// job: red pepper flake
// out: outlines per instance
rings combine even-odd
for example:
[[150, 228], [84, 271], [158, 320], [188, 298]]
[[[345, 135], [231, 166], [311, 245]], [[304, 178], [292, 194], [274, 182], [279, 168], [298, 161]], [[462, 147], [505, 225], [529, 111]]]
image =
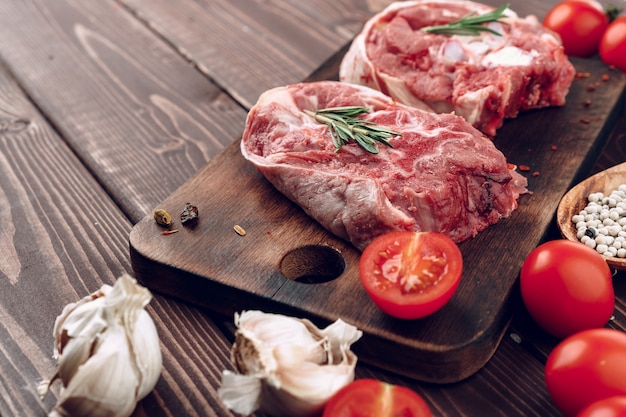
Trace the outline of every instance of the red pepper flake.
[[515, 170], [517, 169], [517, 165], [510, 163], [507, 164], [509, 170]]
[[552, 145], [551, 148], [552, 151], [555, 151], [559, 148], [555, 145]]
[[610, 80], [610, 78], [609, 74], [603, 74], [602, 77], [602, 81], [606, 81], [605, 82]]
[[592, 100], [586, 100], [584, 103], [584, 107], [588, 107], [587, 108], [591, 106], [592, 104]]
[[519, 169], [520, 171], [524, 171], [525, 172], [530, 171], [530, 167], [526, 165], [519, 165]]
[[588, 124], [592, 121], [588, 118], [582, 118], [581, 117], [580, 122], [586, 124]]
[[538, 177], [540, 174], [540, 172], [538, 171], [534, 171], [532, 174], [533, 177]]
[[582, 78], [589, 78], [591, 76], [590, 72], [578, 72], [577, 74], [576, 72], [575, 78], [579, 79]]
[[168, 235], [173, 234], [179, 232], [179, 230], [177, 229], [174, 229], [170, 230], [166, 230], [160, 233], [163, 235]]

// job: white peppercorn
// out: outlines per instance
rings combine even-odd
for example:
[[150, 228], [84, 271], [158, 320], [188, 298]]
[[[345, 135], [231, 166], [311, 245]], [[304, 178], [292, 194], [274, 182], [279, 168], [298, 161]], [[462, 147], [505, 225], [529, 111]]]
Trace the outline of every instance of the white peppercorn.
[[591, 193], [587, 199], [587, 205], [570, 219], [577, 229], [577, 238], [583, 243], [604, 256], [626, 258], [626, 184], [621, 184], [618, 188], [605, 195], [601, 192]]

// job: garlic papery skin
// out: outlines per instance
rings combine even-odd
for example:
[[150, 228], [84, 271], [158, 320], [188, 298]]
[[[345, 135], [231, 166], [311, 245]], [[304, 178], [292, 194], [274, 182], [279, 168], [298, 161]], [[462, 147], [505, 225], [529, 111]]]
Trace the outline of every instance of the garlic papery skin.
[[78, 417], [82, 416], [101, 417], [126, 417], [131, 415], [137, 403], [153, 389], [161, 373], [162, 359], [159, 340], [155, 325], [145, 308], [152, 298], [150, 291], [136, 283], [135, 279], [125, 274], [118, 279], [113, 286], [104, 285], [97, 291], [75, 303], [68, 304], [56, 319], [53, 332], [55, 340], [53, 357], [57, 360], [57, 371], [50, 381], [43, 381], [39, 388], [42, 398], [46, 393], [51, 383], [57, 378], [61, 380], [63, 386], [57, 403], [51, 411], [48, 417]]
[[328, 399], [342, 387], [353, 381], [357, 358], [349, 347], [363, 335], [361, 331], [339, 319], [324, 329], [320, 329], [308, 320], [257, 311], [245, 311], [235, 315], [236, 333], [231, 355], [238, 373], [224, 371], [218, 394], [225, 405], [237, 413], [248, 415], [259, 408], [272, 417], [306, 417], [319, 415]]

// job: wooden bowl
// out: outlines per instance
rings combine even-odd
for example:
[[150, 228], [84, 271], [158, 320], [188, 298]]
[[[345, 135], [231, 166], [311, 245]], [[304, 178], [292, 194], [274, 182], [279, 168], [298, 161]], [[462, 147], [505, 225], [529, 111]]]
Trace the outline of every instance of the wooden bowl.
[[[579, 213], [588, 203], [587, 197], [591, 194], [597, 192], [601, 192], [607, 195], [612, 191], [616, 189], [622, 184], [626, 184], [626, 163], [622, 163], [594, 175], [586, 179], [575, 186], [564, 195], [559, 204], [557, 210], [557, 223], [562, 236], [569, 240], [578, 241], [576, 228], [572, 221], [572, 216]], [[626, 270], [626, 258], [609, 257], [603, 256], [610, 267], [620, 270]]]

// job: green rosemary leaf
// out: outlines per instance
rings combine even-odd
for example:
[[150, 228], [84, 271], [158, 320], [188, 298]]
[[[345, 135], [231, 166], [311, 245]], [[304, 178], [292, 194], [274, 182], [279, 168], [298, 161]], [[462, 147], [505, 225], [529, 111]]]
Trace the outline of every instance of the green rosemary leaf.
[[386, 140], [396, 136], [401, 136], [401, 133], [379, 126], [373, 122], [358, 117], [369, 112], [367, 108], [359, 106], [346, 106], [344, 107], [336, 107], [321, 109], [314, 112], [306, 109], [304, 112], [315, 119], [318, 123], [326, 124], [329, 128], [332, 141], [335, 146], [337, 153], [343, 145], [353, 140], [367, 151], [374, 154], [379, 153], [376, 144], [378, 142], [390, 147], [393, 146]]
[[334, 123], [330, 126], [330, 128], [331, 138], [337, 152], [341, 147], [342, 147], [343, 143], [341, 139], [339, 137], [336, 132], [336, 127]]
[[378, 149], [376, 148], [375, 143], [372, 139], [370, 141], [368, 137], [361, 134], [356, 134], [355, 137], [355, 141], [362, 147], [367, 151], [374, 154], [378, 153]]
[[482, 26], [486, 23], [495, 22], [501, 22], [501, 19], [507, 16], [503, 13], [509, 8], [509, 4], [506, 4], [490, 12], [480, 15], [470, 14], [457, 21], [444, 25], [430, 26], [420, 29], [425, 32], [445, 35], [476, 36], [480, 34], [480, 32], [488, 32], [501, 37], [500, 33], [486, 26]]

